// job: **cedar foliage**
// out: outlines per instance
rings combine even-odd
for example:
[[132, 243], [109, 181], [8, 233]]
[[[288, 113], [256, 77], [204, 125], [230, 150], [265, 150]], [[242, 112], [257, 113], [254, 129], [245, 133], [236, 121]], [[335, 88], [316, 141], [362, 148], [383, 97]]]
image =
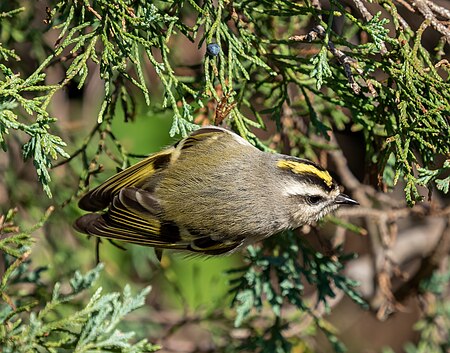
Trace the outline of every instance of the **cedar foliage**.
[[[203, 1], [185, 0], [163, 1], [125, 0], [49, 0], [46, 14], [34, 10], [32, 2], [7, 1], [0, 4], [1, 37], [0, 50], [0, 145], [5, 152], [15, 131], [21, 138], [23, 159], [32, 160], [39, 181], [49, 198], [59, 190], [52, 182], [52, 168], [64, 163], [78, 163], [74, 168], [79, 177], [79, 186], [71, 185], [72, 201], [88, 187], [93, 177], [102, 171], [101, 158], [110, 158], [124, 168], [136, 154], [124, 148], [110, 128], [119, 110], [127, 122], [136, 119], [137, 101], [143, 99], [150, 110], [172, 114], [170, 136], [187, 134], [206, 118], [212, 118], [211, 101], [224, 105], [229, 112], [226, 121], [238, 133], [261, 149], [270, 150], [253, 132], [265, 128], [270, 119], [288, 138], [289, 144], [272, 146], [319, 162], [321, 152], [338, 149], [329, 132], [347, 129], [363, 134], [368, 169], [387, 190], [402, 182], [405, 201], [411, 206], [423, 199], [418, 186], [435, 187], [444, 193], [449, 193], [450, 177], [446, 176], [450, 168], [449, 120], [450, 104], [449, 66], [444, 50], [448, 36], [445, 32], [434, 51], [424, 47], [422, 37], [428, 27], [439, 28], [433, 18], [424, 20], [417, 30], [412, 30], [398, 13], [396, 2], [389, 0], [378, 1], [383, 10], [373, 15], [359, 14], [339, 1], [331, 0], [328, 8], [322, 8], [317, 1]], [[57, 283], [50, 297], [32, 299], [38, 291], [14, 293], [13, 286], [26, 280], [41, 288], [40, 269], [30, 268], [32, 231], [21, 232], [13, 226], [11, 211], [2, 219], [1, 244], [5, 269], [2, 279], [1, 328], [0, 341], [5, 351], [48, 351], [101, 349], [105, 351], [146, 352], [158, 348], [144, 340], [130, 343], [133, 333], [120, 333], [114, 328], [125, 315], [142, 305], [148, 289], [133, 297], [127, 286], [121, 294], [95, 292], [85, 307], [62, 318], [47, 319], [51, 312], [76, 299], [78, 294], [91, 287], [99, 275], [100, 267], [83, 276], [77, 273], [70, 282], [71, 291], [61, 294]], [[287, 323], [281, 309], [287, 303], [312, 316], [315, 326], [326, 334], [336, 351], [346, 350], [333, 331], [303, 298], [306, 282], [318, 288], [318, 301], [326, 306], [338, 288], [363, 307], [355, 282], [342, 275], [345, 263], [354, 256], [336, 250], [337, 256], [326, 256], [315, 251], [296, 235], [289, 233], [247, 250], [245, 267], [230, 270], [230, 290], [236, 312], [234, 324], [252, 328], [250, 322], [267, 306], [273, 314], [273, 320], [266, 332], [251, 331], [249, 339], [229, 348], [238, 351], [289, 352], [293, 343], [281, 334]], [[49, 107], [56, 94], [70, 87], [82, 88], [97, 71], [104, 85], [104, 96], [92, 129], [81, 144], [74, 147]], [[218, 43], [219, 53], [207, 53], [199, 65], [183, 75], [171, 55], [181, 48], [172, 46], [181, 37], [196, 44], [200, 50], [208, 44]], [[65, 77], [57, 82], [49, 82], [48, 71], [55, 66], [62, 68]], [[32, 59], [18, 56], [15, 48], [24, 42], [31, 47]], [[155, 71], [162, 89], [162, 97], [148, 81], [150, 70]], [[286, 116], [296, 116], [302, 123], [291, 129], [286, 128]], [[357, 225], [330, 220], [355, 232], [363, 232]], [[44, 31], [37, 33], [33, 28], [36, 18]], [[435, 164], [437, 154], [448, 159], [440, 165]], [[57, 38], [50, 44], [44, 33], [50, 33]], [[39, 222], [40, 227], [47, 221], [47, 215]], [[31, 68], [26, 64], [31, 61], [37, 64]], [[53, 162], [65, 157], [65, 162]]]

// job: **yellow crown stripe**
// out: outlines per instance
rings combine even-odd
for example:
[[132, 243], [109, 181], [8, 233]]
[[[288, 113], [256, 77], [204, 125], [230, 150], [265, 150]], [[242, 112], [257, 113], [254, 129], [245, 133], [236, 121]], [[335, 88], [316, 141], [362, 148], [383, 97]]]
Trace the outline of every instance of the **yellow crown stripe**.
[[310, 164], [292, 161], [285, 160], [281, 160], [277, 162], [277, 167], [284, 169], [289, 169], [293, 172], [297, 174], [314, 174], [325, 182], [328, 187], [331, 187], [333, 180], [331, 176], [327, 171], [321, 170], [314, 166]]

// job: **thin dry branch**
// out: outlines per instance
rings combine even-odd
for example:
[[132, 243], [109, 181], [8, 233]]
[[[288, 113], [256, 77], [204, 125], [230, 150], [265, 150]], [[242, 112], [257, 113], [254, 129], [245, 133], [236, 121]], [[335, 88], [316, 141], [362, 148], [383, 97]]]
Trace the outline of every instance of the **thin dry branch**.
[[[448, 223], [441, 220], [449, 218], [450, 209], [428, 204], [419, 204], [412, 208], [406, 207], [405, 202], [399, 202], [387, 194], [378, 192], [372, 187], [361, 184], [348, 167], [346, 158], [341, 150], [334, 150], [328, 153], [332, 159], [343, 184], [360, 203], [362, 207], [342, 209], [337, 212], [338, 217], [343, 218], [349, 217], [363, 219], [368, 230], [371, 247], [371, 262], [365, 261], [364, 280], [371, 284], [363, 284], [363, 288], [372, 288], [366, 292], [373, 308], [377, 310], [377, 317], [382, 320], [395, 311], [402, 310], [402, 306], [399, 300], [404, 298], [404, 294], [398, 294], [394, 287], [393, 280], [399, 277], [404, 283], [404, 288], [417, 288], [416, 276], [423, 278], [424, 274], [429, 274], [431, 268], [435, 268], [436, 260], [430, 266], [425, 260], [422, 264], [425, 269], [410, 275], [414, 278], [408, 281], [408, 277], [402, 270], [404, 264], [415, 257], [421, 258], [428, 257], [435, 259], [434, 253], [438, 253], [441, 261], [443, 257], [442, 252], [438, 247], [443, 248], [448, 252], [448, 246], [442, 246], [448, 242], [437, 241], [443, 235], [443, 228], [448, 233]], [[418, 224], [410, 229], [404, 228], [400, 229], [399, 220], [406, 220], [415, 224], [419, 219], [431, 221], [417, 229]], [[434, 234], [435, 242], [431, 238], [431, 234]], [[332, 142], [336, 144], [336, 140], [332, 138]], [[435, 219], [434, 224], [430, 219]], [[357, 280], [361, 280], [360, 274]]]
[[415, 6], [418, 10], [424, 17], [424, 18], [430, 22], [433, 27], [434, 28], [444, 36], [449, 44], [450, 44], [450, 29], [441, 22], [442, 21], [437, 20], [436, 16], [433, 12], [433, 11], [428, 5], [429, 1], [423, 0], [415, 0], [412, 4], [412, 6]]
[[[414, 294], [418, 294], [420, 282], [424, 279], [430, 277], [433, 271], [440, 267], [443, 259], [449, 255], [450, 249], [450, 228], [447, 224], [447, 226], [433, 250], [422, 260], [419, 270], [412, 276], [408, 282], [406, 282], [399, 288], [395, 292], [395, 297], [398, 301], [402, 301]], [[447, 218], [447, 223], [450, 222], [450, 217]]]
[[443, 17], [447, 20], [450, 20], [450, 9], [445, 8], [436, 4], [432, 1], [430, 0], [426, 0], [426, 3], [430, 8], [432, 10], [436, 13]]
[[[418, 12], [430, 23], [432, 27], [444, 37], [446, 41], [450, 44], [450, 23], [448, 22], [450, 19], [450, 9], [436, 4], [433, 0], [395, 0], [404, 7], [411, 12]], [[403, 26], [409, 26], [403, 18], [399, 17]], [[352, 0], [355, 4], [361, 0]], [[438, 16], [443, 19], [437, 19]]]
[[373, 17], [373, 16], [364, 5], [363, 1], [359, 0], [352, 0], [355, 5], [362, 15], [366, 21], [370, 21]]

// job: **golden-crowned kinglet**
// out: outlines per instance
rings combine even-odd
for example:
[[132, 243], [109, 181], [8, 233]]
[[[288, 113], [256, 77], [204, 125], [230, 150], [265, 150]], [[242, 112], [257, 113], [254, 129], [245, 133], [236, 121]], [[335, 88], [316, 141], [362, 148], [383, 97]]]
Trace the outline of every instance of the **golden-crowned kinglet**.
[[291, 229], [314, 222], [343, 204], [354, 205], [358, 203], [340, 192], [338, 185], [326, 170], [310, 161], [285, 155], [262, 152], [234, 133], [220, 127], [205, 127], [194, 132], [171, 147], [154, 154], [117, 174], [83, 196], [78, 206], [86, 211], [101, 212], [87, 214], [76, 220], [75, 227], [86, 234], [159, 248], [183, 250], [210, 255], [227, 253], [287, 229]]

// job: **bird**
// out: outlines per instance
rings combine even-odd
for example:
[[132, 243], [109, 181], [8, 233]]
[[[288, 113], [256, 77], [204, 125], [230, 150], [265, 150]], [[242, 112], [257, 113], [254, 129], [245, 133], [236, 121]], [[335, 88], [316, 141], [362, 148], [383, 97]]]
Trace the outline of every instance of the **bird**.
[[207, 126], [191, 132], [187, 137], [116, 174], [83, 196], [78, 203], [80, 209], [91, 212], [78, 218], [73, 226], [80, 232], [93, 236], [153, 247], [159, 252], [163, 249], [170, 249], [203, 255], [215, 255], [230, 254], [249, 245], [289, 229], [295, 229], [303, 225], [312, 224], [342, 205], [358, 205], [357, 201], [342, 193], [339, 185], [323, 167], [309, 160], [282, 154], [261, 151], [239, 135], [225, 128], [214, 126]]

